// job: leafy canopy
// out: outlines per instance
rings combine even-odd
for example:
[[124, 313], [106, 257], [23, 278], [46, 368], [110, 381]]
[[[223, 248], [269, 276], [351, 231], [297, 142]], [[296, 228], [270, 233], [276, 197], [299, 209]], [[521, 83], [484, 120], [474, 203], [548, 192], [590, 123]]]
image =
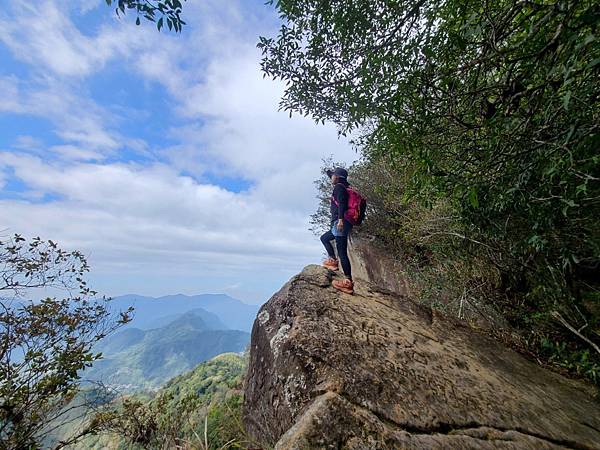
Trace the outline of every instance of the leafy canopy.
[[319, 1], [280, 0], [275, 3], [284, 22], [276, 38], [261, 37], [258, 45], [263, 53], [262, 67], [265, 73], [288, 83], [281, 104], [282, 109], [312, 115], [317, 121], [334, 121], [344, 133], [359, 126], [363, 132], [361, 141], [366, 156], [389, 155], [405, 170], [411, 169], [410, 194], [426, 202], [438, 196], [450, 197], [461, 211], [464, 222], [473, 225], [490, 239], [509, 239], [506, 249], [526, 265], [539, 256], [559, 271], [570, 270], [576, 265], [593, 266], [598, 259], [600, 245], [596, 221], [600, 205], [599, 100], [600, 47], [597, 36], [600, 8], [594, 1], [504, 1], [500, 2], [403, 0]]
[[429, 207], [444, 199], [456, 213], [469, 243], [478, 242], [495, 253], [490, 262], [502, 273], [503, 289], [519, 294], [518, 303], [529, 312], [547, 318], [557, 310], [591, 338], [599, 337], [597, 307], [585, 304], [600, 275], [600, 153], [600, 43], [598, 32], [600, 5], [594, 0], [504, 0], [493, 2], [474, 0], [331, 0], [272, 0], [283, 22], [276, 37], [261, 37], [262, 69], [268, 75], [287, 83], [280, 107], [292, 113], [310, 114], [315, 120], [336, 122], [341, 133], [359, 130], [358, 145], [368, 161], [386, 160], [387, 168], [407, 183], [397, 197], [397, 204], [417, 201]]

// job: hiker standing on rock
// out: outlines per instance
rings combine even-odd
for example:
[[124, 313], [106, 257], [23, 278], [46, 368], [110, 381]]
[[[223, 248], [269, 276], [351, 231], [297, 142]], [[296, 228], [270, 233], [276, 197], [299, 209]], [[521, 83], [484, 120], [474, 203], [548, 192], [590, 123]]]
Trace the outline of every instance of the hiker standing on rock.
[[[322, 235], [320, 239], [324, 246], [329, 256], [323, 263], [323, 266], [334, 271], [338, 271], [338, 258], [346, 278], [342, 280], [334, 280], [332, 284], [336, 289], [346, 293], [352, 294], [354, 285], [352, 280], [351, 267], [347, 251], [348, 237], [353, 225], [345, 218], [349, 205], [349, 190], [350, 186], [347, 180], [348, 172], [342, 168], [336, 168], [333, 170], [327, 170], [327, 175], [329, 176], [334, 187], [332, 196], [330, 209], [331, 213], [331, 229]], [[337, 259], [331, 241], [335, 240], [338, 257]]]

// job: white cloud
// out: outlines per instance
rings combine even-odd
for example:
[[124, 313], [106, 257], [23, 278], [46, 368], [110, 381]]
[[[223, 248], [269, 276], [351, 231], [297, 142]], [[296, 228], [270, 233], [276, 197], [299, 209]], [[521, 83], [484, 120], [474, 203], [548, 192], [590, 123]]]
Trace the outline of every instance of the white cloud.
[[38, 116], [49, 120], [55, 127], [55, 133], [67, 142], [85, 147], [91, 150], [111, 152], [122, 146], [120, 134], [107, 128], [115, 125], [113, 116], [94, 102], [78, 94], [76, 87], [69, 83], [50, 78], [43, 79], [36, 82], [22, 81], [11, 78], [0, 79], [0, 89], [6, 88], [8, 94], [4, 99], [0, 99], [0, 112]]
[[13, 146], [20, 149], [34, 151], [34, 152], [38, 151], [44, 147], [44, 143], [41, 140], [29, 135], [21, 135], [16, 138]]
[[144, 266], [160, 264], [191, 265], [200, 264], [220, 271], [249, 266], [291, 268], [299, 258], [306, 259], [315, 251], [314, 239], [308, 232], [301, 216], [276, 210], [251, 195], [233, 193], [212, 185], [200, 184], [188, 177], [178, 175], [167, 166], [136, 167], [132, 165], [112, 164], [103, 165], [82, 163], [63, 165], [46, 163], [36, 156], [0, 153], [0, 167], [9, 168], [34, 191], [57, 195], [59, 200], [43, 204], [31, 204], [21, 201], [2, 201], [0, 205], [3, 215], [2, 227], [29, 235], [42, 234], [94, 255], [95, 262], [103, 266]]
[[58, 145], [48, 148], [52, 152], [58, 154], [61, 159], [70, 160], [78, 160], [82, 161], [97, 160], [103, 160], [106, 156], [98, 152], [80, 148], [72, 145]]
[[[129, 31], [126, 23], [117, 28], [105, 28], [95, 37], [89, 37], [78, 30], [66, 14], [68, 11], [67, 4], [47, 0], [35, 2], [24, 0], [12, 0], [9, 4], [8, 11], [0, 12], [0, 39], [13, 53], [16, 57], [33, 65], [40, 70], [49, 70], [56, 75], [69, 76], [84, 76], [96, 71], [114, 56], [126, 54], [133, 46], [137, 45], [137, 41], [125, 39]], [[92, 5], [82, 4], [83, 11], [89, 10]]]
[[74, 0], [76, 5], [79, 9], [80, 13], [84, 14], [93, 10], [104, 3], [105, 3], [105, 0]]
[[21, 112], [22, 108], [19, 102], [19, 96], [18, 81], [16, 77], [12, 76], [8, 76], [6, 77], [0, 77], [0, 91], [2, 94], [0, 97], [0, 112]]
[[50, 1], [30, 2], [23, 0], [12, 0], [0, 13], [0, 44], [4, 44], [16, 58], [28, 63], [31, 75], [23, 80], [14, 76], [0, 76], [0, 91], [4, 93], [0, 101], [0, 112], [39, 116], [53, 123], [56, 135], [71, 145], [79, 147], [81, 151], [110, 153], [123, 147], [139, 152], [146, 152], [148, 146], [142, 139], [125, 137], [115, 130], [121, 122], [133, 114], [145, 113], [136, 110], [134, 105], [127, 109], [116, 113], [108, 110], [91, 99], [85, 77], [98, 73], [108, 64], [126, 64], [132, 55], [154, 48], [160, 48], [159, 42], [168, 42], [169, 37], [158, 35], [151, 25], [144, 27], [137, 27], [128, 21], [119, 21], [111, 10], [105, 7], [95, 13], [104, 13], [112, 19], [98, 28], [93, 35], [82, 33], [74, 24], [69, 15], [73, 6], [81, 13], [86, 13], [98, 6], [98, 2], [92, 0]]
[[357, 158], [346, 139], [338, 139], [334, 126], [318, 126], [309, 118], [295, 116], [291, 120], [286, 113], [278, 111], [279, 100], [283, 92], [283, 84], [264, 78], [259, 66], [260, 55], [255, 45], [259, 31], [256, 27], [249, 31], [244, 27], [261, 21], [249, 13], [241, 21], [240, 3], [230, 2], [224, 12], [217, 2], [203, 2], [203, 7], [186, 10], [188, 22], [197, 25], [181, 37], [182, 41], [169, 41], [162, 49], [140, 56], [137, 67], [144, 75], [163, 84], [177, 102], [176, 111], [189, 122], [172, 130], [171, 134], [181, 140], [181, 145], [164, 149], [163, 154], [177, 167], [195, 168], [199, 174], [207, 170], [245, 178], [254, 182], [253, 195], [279, 208], [293, 208], [307, 214], [314, 209], [315, 195], [312, 180], [318, 177], [322, 158], [335, 153], [337, 160], [350, 162]]

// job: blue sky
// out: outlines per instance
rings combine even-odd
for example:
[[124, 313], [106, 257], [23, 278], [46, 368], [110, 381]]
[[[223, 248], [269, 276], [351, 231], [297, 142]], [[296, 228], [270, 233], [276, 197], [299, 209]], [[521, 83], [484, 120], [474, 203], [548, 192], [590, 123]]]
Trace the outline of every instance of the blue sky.
[[17, 233], [57, 240], [64, 248], [82, 250], [90, 261], [92, 285], [106, 296], [133, 293], [156, 296], [174, 293], [224, 292], [250, 302], [263, 302], [306, 263], [319, 261], [322, 252], [318, 240], [308, 230], [308, 217], [316, 207], [313, 180], [318, 177], [322, 158], [333, 155], [336, 160], [351, 162], [356, 156], [345, 140], [339, 140], [333, 125], [318, 126], [309, 119], [277, 112], [282, 85], [262, 77], [256, 45], [258, 35], [274, 36], [280, 23], [274, 10], [261, 0], [186, 1], [183, 33], [158, 32], [151, 23], [136, 26], [132, 15], [120, 19], [100, 0], [9, 0], [0, 13], [0, 235]]

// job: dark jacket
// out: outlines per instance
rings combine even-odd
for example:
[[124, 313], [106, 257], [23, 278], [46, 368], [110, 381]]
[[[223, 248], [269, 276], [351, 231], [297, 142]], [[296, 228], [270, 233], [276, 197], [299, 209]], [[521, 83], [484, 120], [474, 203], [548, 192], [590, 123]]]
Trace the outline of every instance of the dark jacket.
[[[348, 208], [348, 193], [346, 188], [350, 186], [348, 182], [342, 179], [341, 181], [334, 186], [333, 194], [332, 195], [330, 208], [331, 216], [331, 222], [336, 221], [340, 218], [343, 218], [345, 213]], [[334, 200], [334, 198], [337, 202], [337, 205]]]

